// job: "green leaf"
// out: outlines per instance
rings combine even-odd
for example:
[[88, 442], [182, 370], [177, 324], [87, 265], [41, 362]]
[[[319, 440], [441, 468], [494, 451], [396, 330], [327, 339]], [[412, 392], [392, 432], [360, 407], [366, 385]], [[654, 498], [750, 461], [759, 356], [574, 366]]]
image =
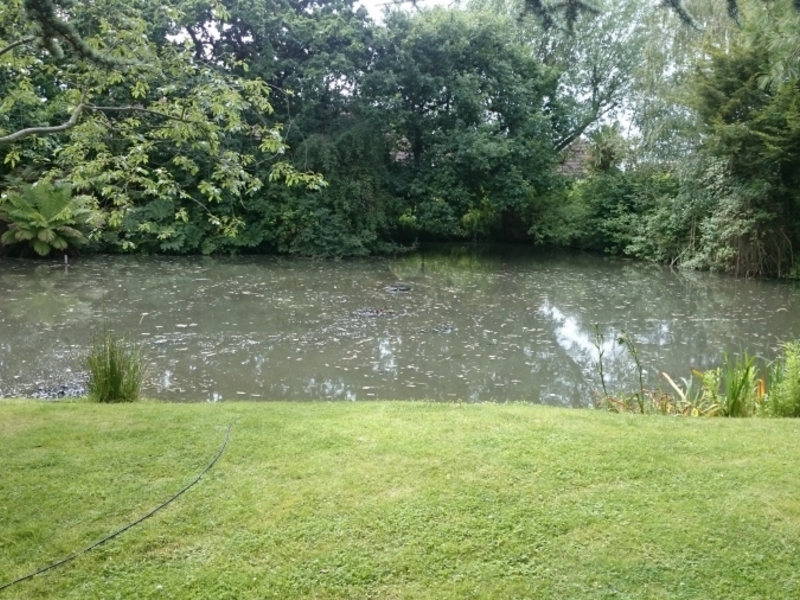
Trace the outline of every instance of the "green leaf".
[[36, 236], [39, 241], [46, 243], [52, 243], [56, 236], [55, 232], [51, 229], [41, 229]]
[[50, 253], [51, 249], [50, 245], [45, 243], [38, 240], [33, 240], [32, 245], [35, 252], [41, 256], [45, 256]]

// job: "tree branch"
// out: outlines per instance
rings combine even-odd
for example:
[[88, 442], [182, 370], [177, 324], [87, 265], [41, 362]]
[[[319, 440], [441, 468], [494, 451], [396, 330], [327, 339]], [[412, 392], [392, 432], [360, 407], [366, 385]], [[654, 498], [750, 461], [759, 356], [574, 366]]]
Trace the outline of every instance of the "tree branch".
[[157, 116], [167, 119], [187, 123], [193, 122], [182, 117], [171, 115], [150, 109], [138, 106], [126, 106], [120, 107], [106, 106], [86, 105], [86, 109], [94, 110], [100, 112], [140, 112]]
[[195, 122], [184, 118], [137, 106], [126, 106], [120, 107], [91, 105], [81, 102], [73, 111], [68, 121], [61, 125], [55, 126], [33, 127], [20, 130], [6, 136], [0, 137], [0, 144], [9, 144], [17, 141], [25, 137], [36, 135], [44, 135], [60, 133], [69, 130], [77, 124], [80, 116], [84, 110], [92, 110], [100, 112], [141, 112], [157, 116], [162, 118], [187, 123]]
[[[80, 56], [108, 68], [117, 68], [135, 66], [139, 66], [140, 62], [116, 58], [102, 54], [90, 46], [86, 42], [65, 14], [73, 3], [69, 0], [24, 0], [23, 4], [27, 17], [34, 21], [40, 26], [42, 33], [41, 40], [51, 53], [60, 58], [62, 53], [58, 46], [56, 38], [66, 40]], [[60, 16], [59, 11], [64, 17]]]
[[579, 126], [556, 142], [553, 149], [556, 154], [564, 150], [584, 132], [595, 120], [594, 117], [583, 121]]
[[554, 151], [557, 153], [564, 150], [574, 141], [583, 134], [586, 129], [595, 122], [599, 120], [602, 116], [617, 107], [617, 103], [612, 103], [605, 108], [596, 110], [576, 127], [576, 128], [556, 142], [554, 146]]
[[0, 56], [10, 51], [16, 47], [33, 41], [37, 38], [34, 36], [27, 36], [8, 45], [0, 50]]
[[8, 135], [0, 137], [0, 144], [8, 144], [13, 143], [23, 138], [34, 135], [45, 135], [59, 133], [66, 131], [74, 127], [78, 122], [80, 115], [87, 106], [83, 103], [79, 103], [74, 109], [68, 121], [61, 125], [53, 126], [34, 127], [22, 129]]
[[203, 59], [205, 54], [205, 49], [202, 42], [200, 41], [192, 27], [187, 26], [186, 29], [195, 47], [195, 57], [199, 60]]

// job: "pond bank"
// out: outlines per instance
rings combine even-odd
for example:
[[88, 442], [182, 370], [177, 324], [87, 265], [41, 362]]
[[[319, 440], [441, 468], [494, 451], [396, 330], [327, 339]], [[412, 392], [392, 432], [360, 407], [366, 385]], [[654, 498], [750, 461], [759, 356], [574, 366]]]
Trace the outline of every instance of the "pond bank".
[[800, 478], [800, 428], [795, 420], [694, 420], [575, 411], [522, 404], [451, 404], [418, 402], [161, 404], [102, 405], [68, 402], [0, 401], [0, 436], [4, 445], [4, 470], [0, 485], [0, 569], [2, 584], [83, 547], [144, 514], [190, 481], [218, 451], [229, 423], [234, 423], [230, 444], [217, 465], [194, 488], [151, 519], [76, 561], [4, 591], [6, 598], [196, 597], [265, 598], [670, 598], [786, 598], [800, 595], [795, 561], [800, 544], [800, 504], [793, 489]]

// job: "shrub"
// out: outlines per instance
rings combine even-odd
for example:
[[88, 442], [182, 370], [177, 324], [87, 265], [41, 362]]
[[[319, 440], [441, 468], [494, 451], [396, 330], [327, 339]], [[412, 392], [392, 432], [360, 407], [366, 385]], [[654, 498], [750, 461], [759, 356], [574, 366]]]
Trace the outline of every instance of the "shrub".
[[87, 389], [90, 400], [103, 403], [120, 402], [133, 402], [138, 401], [146, 370], [146, 359], [139, 345], [135, 342], [123, 336], [118, 336], [104, 327], [103, 332], [94, 336], [85, 364], [88, 371]]

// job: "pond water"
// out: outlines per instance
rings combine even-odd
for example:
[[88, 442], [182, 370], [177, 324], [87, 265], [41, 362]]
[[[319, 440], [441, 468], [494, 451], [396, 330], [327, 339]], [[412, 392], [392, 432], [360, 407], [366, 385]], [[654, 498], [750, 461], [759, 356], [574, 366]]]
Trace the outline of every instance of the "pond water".
[[742, 280], [582, 255], [536, 253], [520, 248], [443, 247], [396, 258], [343, 261], [315, 261], [277, 257], [212, 258], [94, 257], [75, 259], [69, 265], [5, 259], [0, 262], [0, 395], [25, 395], [83, 381], [81, 361], [93, 334], [107, 321], [111, 329], [137, 337], [146, 349], [151, 365], [146, 395], [171, 400], [278, 399], [428, 399], [446, 401], [527, 401], [573, 406], [590, 406], [599, 388], [595, 323], [606, 340], [602, 344], [609, 391], [633, 390], [635, 377], [630, 358], [614, 339], [624, 329], [636, 342], [649, 385], [658, 385], [660, 370], [677, 378], [717, 364], [724, 350], [773, 356], [778, 343], [800, 336], [800, 288], [796, 284]]

